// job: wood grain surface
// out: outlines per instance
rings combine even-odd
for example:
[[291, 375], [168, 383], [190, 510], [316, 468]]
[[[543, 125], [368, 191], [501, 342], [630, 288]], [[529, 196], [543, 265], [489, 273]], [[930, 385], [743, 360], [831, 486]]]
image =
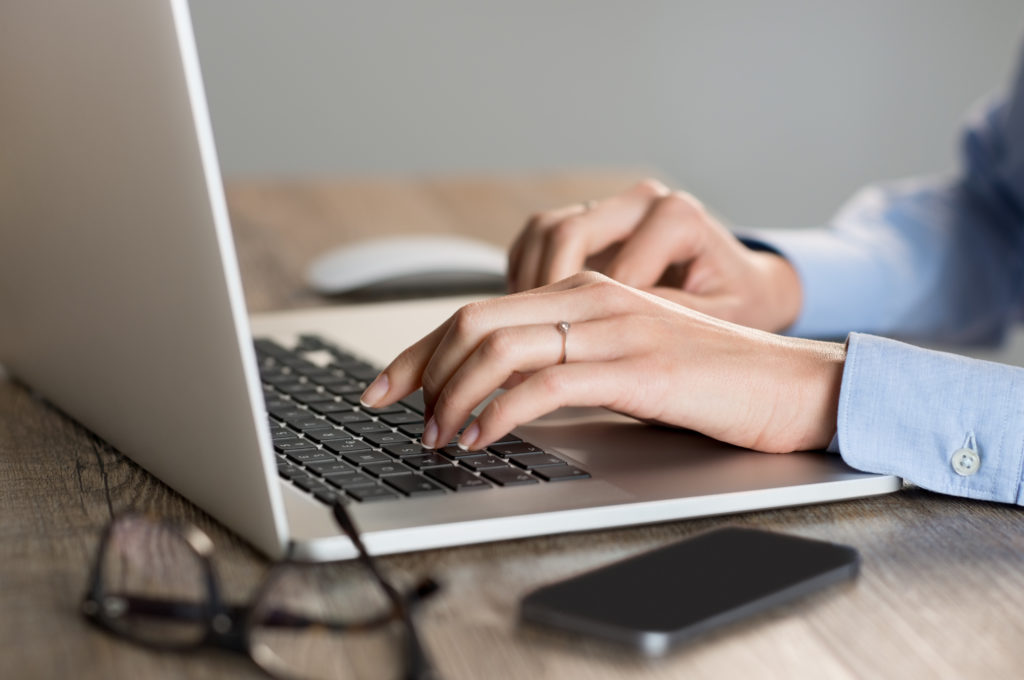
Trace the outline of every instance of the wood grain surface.
[[[427, 645], [446, 678], [919, 678], [1015, 678], [1024, 676], [1024, 520], [1017, 507], [947, 498], [909, 487], [886, 497], [590, 533], [547, 537], [393, 556], [381, 559], [387, 570], [402, 583], [430, 573], [445, 584], [444, 592], [422, 612], [421, 623]], [[191, 654], [157, 653], [124, 643], [90, 627], [77, 611], [99, 532], [113, 513], [133, 507], [193, 522], [209, 533], [217, 547], [214, 560], [229, 598], [247, 598], [269, 566], [264, 559], [171, 490], [19, 384], [0, 376], [0, 678], [180, 678], [264, 677], [247, 659], [216, 650]], [[533, 587], [722, 525], [753, 526], [846, 543], [862, 551], [862, 572], [856, 581], [702, 639], [664, 659], [649, 662], [621, 649], [519, 626], [517, 600]], [[246, 293], [252, 312], [315, 305], [326, 302], [304, 290], [301, 274], [311, 257], [350, 238], [369, 235], [430, 232], [468, 233], [506, 245], [532, 211], [608, 194], [639, 178], [639, 172], [611, 172], [468, 179], [248, 181], [232, 183], [228, 192]]]

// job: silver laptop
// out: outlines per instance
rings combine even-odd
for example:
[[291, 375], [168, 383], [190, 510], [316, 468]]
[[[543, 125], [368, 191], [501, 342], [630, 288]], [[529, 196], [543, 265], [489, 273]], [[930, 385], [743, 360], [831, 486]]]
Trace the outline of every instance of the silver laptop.
[[[564, 410], [517, 430], [511, 448], [495, 454], [522, 484], [501, 484], [494, 475], [459, 460], [443, 461], [449, 471], [443, 475], [376, 444], [373, 436], [415, 425], [414, 404], [397, 419], [351, 407], [367, 434], [331, 420], [311, 391], [341, 410], [346, 391], [331, 392], [318, 382], [357, 384], [368, 363], [380, 365], [446, 317], [461, 301], [439, 300], [284, 313], [249, 319], [246, 311], [186, 0], [109, 0], [48, 2], [10, 0], [0, 7], [0, 358], [8, 371], [270, 556], [291, 553], [309, 561], [349, 557], [353, 546], [337, 531], [324, 498], [281, 476], [282, 471], [322, 492], [316, 467], [304, 477], [280, 441], [312, 442], [299, 448], [345, 465], [384, 491], [366, 493], [331, 484], [349, 504], [372, 552], [387, 553], [836, 500], [892, 492], [901, 486], [896, 477], [858, 473], [827, 453], [767, 455], [730, 447], [688, 432], [652, 427], [601, 411]], [[425, 495], [387, 483], [379, 468], [327, 447], [330, 429], [373, 457], [425, 480]], [[290, 430], [287, 418], [268, 420], [267, 405], [279, 413], [283, 404], [323, 423], [317, 442]], [[522, 461], [524, 442], [534, 445], [561, 464], [582, 471], [563, 478]], [[293, 401], [273, 386], [292, 369], [310, 388]], [[316, 334], [323, 342], [311, 348], [303, 334]], [[253, 334], [263, 339], [258, 357]]]

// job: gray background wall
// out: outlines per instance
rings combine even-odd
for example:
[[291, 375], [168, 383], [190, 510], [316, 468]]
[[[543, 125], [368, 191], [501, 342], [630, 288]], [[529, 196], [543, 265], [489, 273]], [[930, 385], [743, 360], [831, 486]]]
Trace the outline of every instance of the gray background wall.
[[955, 162], [955, 135], [965, 111], [980, 97], [1004, 84], [1014, 65], [1018, 39], [1024, 37], [1024, 7], [1019, 0], [636, 0], [624, 2], [537, 0], [338, 1], [193, 0], [193, 13], [222, 162], [227, 175], [402, 175], [436, 173], [514, 172], [597, 166], [656, 167], [673, 183], [690, 189], [735, 223], [799, 227], [822, 222], [856, 187], [870, 180], [952, 168]]

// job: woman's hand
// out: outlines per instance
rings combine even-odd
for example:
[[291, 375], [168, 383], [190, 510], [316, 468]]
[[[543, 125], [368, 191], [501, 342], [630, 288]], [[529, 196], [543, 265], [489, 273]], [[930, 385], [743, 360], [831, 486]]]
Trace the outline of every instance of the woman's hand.
[[509, 289], [517, 292], [552, 283], [587, 268], [607, 274], [614, 279], [722, 319], [774, 332], [783, 330], [796, 320], [802, 303], [799, 278], [786, 260], [776, 254], [750, 250], [714, 219], [694, 197], [682, 192], [671, 192], [660, 182], [649, 179], [622, 193], [600, 201], [566, 207], [534, 215], [509, 251]]
[[[782, 337], [723, 321], [626, 286], [594, 272], [584, 272], [543, 288], [465, 306], [438, 328], [400, 354], [365, 391], [362, 399], [369, 407], [391, 404], [422, 386], [427, 408], [424, 446], [445, 446], [475, 408], [501, 386], [508, 389], [493, 399], [462, 435], [459, 445], [470, 450], [486, 446], [519, 425], [564, 406], [600, 406], [638, 418], [693, 429], [723, 441], [768, 452], [825, 448], [834, 436], [839, 389], [845, 356], [843, 345]], [[563, 338], [556, 324], [570, 321], [562, 364]]]

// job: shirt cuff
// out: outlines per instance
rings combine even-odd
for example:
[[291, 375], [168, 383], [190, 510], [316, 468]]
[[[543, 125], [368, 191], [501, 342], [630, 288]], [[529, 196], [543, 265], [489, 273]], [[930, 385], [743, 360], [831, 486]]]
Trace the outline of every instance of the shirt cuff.
[[801, 310], [794, 324], [784, 331], [792, 336], [837, 339], [845, 337], [852, 329], [867, 330], [875, 328], [882, 307], [887, 299], [885, 278], [879, 270], [877, 258], [860, 244], [841, 237], [832, 231], [823, 229], [744, 229], [736, 234], [749, 248], [775, 252], [788, 260], [795, 270], [800, 281], [802, 296]]
[[[897, 475], [923, 488], [942, 493], [985, 500], [1024, 504], [1020, 486], [1024, 459], [1024, 369], [916, 347], [880, 337], [850, 333], [838, 408], [838, 450], [847, 464], [861, 471]], [[953, 453], [964, 447], [968, 441], [980, 458], [972, 471], [957, 463]]]

